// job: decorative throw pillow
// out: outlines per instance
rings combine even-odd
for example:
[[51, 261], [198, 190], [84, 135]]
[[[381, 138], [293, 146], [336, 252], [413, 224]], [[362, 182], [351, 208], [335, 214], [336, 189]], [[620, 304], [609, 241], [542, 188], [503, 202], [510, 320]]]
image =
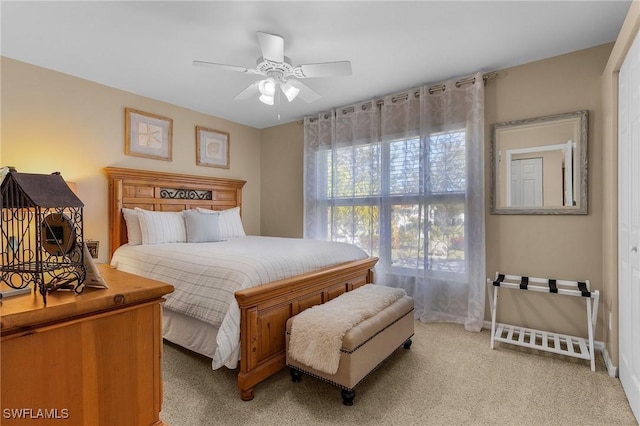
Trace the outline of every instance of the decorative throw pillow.
[[128, 245], [142, 245], [142, 235], [137, 211], [133, 209], [126, 208], [122, 208], [122, 213], [126, 222]]
[[221, 215], [217, 214], [207, 214], [193, 210], [184, 210], [183, 214], [186, 230], [186, 242], [192, 243], [209, 242], [215, 242], [222, 241], [219, 219]]
[[186, 236], [185, 223], [181, 212], [160, 212], [144, 210], [139, 208], [135, 208], [138, 214], [142, 236], [142, 244], [155, 244], [179, 242], [186, 242]]
[[220, 230], [222, 239], [241, 237], [246, 236], [240, 215], [240, 207], [236, 207], [229, 209], [220, 211], [216, 211], [208, 209], [198, 208], [197, 211], [208, 214], [220, 214]]

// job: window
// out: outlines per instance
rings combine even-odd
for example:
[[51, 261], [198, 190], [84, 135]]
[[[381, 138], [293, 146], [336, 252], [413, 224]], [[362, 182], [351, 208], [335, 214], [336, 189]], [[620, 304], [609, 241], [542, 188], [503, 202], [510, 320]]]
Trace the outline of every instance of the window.
[[375, 282], [381, 285], [405, 289], [415, 300], [415, 315], [425, 322], [442, 321], [463, 323], [468, 330], [480, 331], [484, 322], [486, 262], [485, 255], [484, 91], [483, 76], [477, 72], [471, 79], [449, 80], [437, 86], [424, 86], [378, 99], [341, 107], [304, 118], [304, 237], [354, 243], [378, 258]]
[[382, 263], [396, 273], [421, 270], [426, 274], [444, 272], [465, 273], [465, 231], [464, 208], [466, 187], [465, 130], [461, 130], [431, 134], [428, 139], [412, 138], [365, 144], [361, 144], [324, 151], [320, 158], [325, 175], [321, 180], [325, 183], [327, 236], [331, 240], [356, 244], [372, 255], [379, 257]]

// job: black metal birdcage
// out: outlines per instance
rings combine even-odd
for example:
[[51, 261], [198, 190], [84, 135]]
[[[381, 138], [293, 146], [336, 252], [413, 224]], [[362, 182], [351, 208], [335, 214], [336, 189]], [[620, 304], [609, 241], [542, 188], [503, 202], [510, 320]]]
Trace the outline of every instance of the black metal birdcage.
[[47, 293], [60, 289], [73, 290], [78, 293], [82, 292], [86, 275], [84, 260], [83, 205], [58, 172], [49, 175], [20, 173], [11, 168], [1, 184], [1, 250], [0, 279], [12, 288], [24, 288], [32, 284], [42, 295], [45, 305]]

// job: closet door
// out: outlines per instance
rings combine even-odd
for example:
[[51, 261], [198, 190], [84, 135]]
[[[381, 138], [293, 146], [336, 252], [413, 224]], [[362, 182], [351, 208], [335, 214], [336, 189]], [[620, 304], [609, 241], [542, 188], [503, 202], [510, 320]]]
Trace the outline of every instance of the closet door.
[[618, 248], [619, 262], [618, 270], [619, 274], [619, 376], [636, 419], [640, 419], [640, 245], [640, 36], [637, 36], [620, 71], [619, 79], [618, 182], [619, 187], [618, 198], [619, 215], [618, 220], [619, 244]]

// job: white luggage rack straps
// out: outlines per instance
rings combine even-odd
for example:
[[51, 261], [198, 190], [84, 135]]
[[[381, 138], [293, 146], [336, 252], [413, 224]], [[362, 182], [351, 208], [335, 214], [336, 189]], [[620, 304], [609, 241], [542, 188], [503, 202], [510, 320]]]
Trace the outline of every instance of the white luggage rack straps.
[[[495, 342], [502, 342], [575, 357], [591, 361], [591, 370], [595, 371], [594, 337], [597, 320], [599, 294], [598, 290], [591, 291], [589, 281], [572, 281], [512, 275], [497, 273], [495, 279], [487, 279], [492, 320], [491, 341], [491, 349], [495, 347]], [[498, 288], [518, 289], [569, 296], [584, 297], [586, 304], [588, 338], [566, 335], [501, 323], [496, 323]]]

